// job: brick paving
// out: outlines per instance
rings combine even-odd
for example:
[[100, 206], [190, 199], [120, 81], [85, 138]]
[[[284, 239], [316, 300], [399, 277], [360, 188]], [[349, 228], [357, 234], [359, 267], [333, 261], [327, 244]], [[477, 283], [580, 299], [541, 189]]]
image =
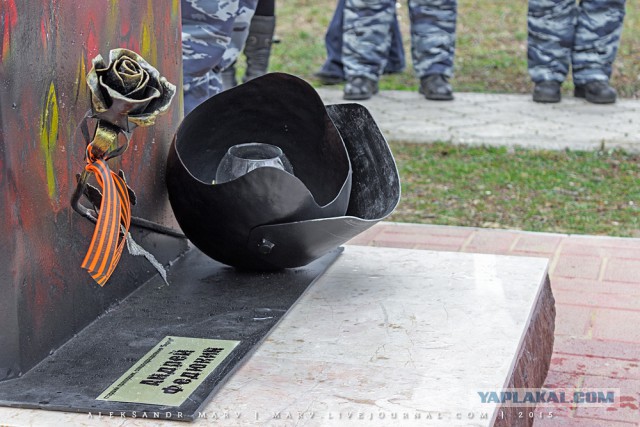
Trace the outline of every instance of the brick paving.
[[470, 252], [522, 256], [545, 257], [550, 260], [550, 279], [555, 298], [557, 312], [554, 351], [545, 386], [551, 388], [602, 387], [619, 389], [620, 404], [607, 407], [591, 407], [583, 406], [553, 409], [554, 418], [536, 419], [534, 426], [640, 426], [640, 239], [584, 236], [502, 230], [382, 222], [353, 239], [348, 244], [448, 251]]

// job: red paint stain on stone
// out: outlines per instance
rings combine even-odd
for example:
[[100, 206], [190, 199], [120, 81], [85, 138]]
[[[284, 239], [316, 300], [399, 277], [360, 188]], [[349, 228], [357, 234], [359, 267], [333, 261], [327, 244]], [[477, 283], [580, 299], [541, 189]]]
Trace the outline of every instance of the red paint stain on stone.
[[87, 64], [91, 63], [92, 59], [99, 53], [99, 49], [98, 40], [96, 36], [94, 27], [92, 22], [90, 22], [88, 33], [86, 41], [88, 59]]
[[9, 0], [4, 3], [3, 7], [0, 11], [4, 30], [2, 36], [2, 48], [0, 51], [0, 64], [8, 56], [11, 48], [11, 36], [13, 28], [17, 25], [18, 17], [15, 0]]

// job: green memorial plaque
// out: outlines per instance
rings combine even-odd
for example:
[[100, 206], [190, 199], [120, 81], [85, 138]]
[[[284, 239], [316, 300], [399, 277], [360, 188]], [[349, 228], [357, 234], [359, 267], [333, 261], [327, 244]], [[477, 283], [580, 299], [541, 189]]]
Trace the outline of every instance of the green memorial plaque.
[[99, 396], [96, 400], [137, 403], [143, 403], [166, 406], [180, 406], [196, 389], [224, 360], [240, 342], [238, 341], [166, 336], [152, 349]]

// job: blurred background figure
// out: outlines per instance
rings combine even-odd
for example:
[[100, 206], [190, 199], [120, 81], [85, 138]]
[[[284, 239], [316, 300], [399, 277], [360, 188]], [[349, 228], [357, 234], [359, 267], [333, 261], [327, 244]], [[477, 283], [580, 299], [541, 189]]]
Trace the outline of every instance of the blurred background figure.
[[[342, 58], [346, 80], [344, 91], [344, 100], [361, 100], [368, 99], [378, 92], [378, 80], [388, 61], [388, 54], [391, 43], [391, 33], [390, 29], [396, 14], [395, 0], [345, 0]], [[453, 93], [449, 80], [453, 73], [453, 66], [455, 47], [455, 31], [457, 12], [457, 0], [408, 0], [411, 29], [411, 49], [414, 72], [420, 80], [420, 93], [430, 100], [453, 100]]]
[[236, 73], [236, 59], [242, 49], [246, 59], [246, 70], [241, 82], [244, 82], [263, 75], [267, 73], [276, 24], [275, 9], [275, 0], [258, 0], [255, 12], [247, 23], [245, 15], [237, 19], [233, 31], [231, 44], [224, 56], [234, 59], [222, 72], [223, 86], [225, 90], [234, 87], [238, 84]]
[[[325, 45], [327, 53], [327, 59], [319, 71], [313, 74], [319, 79], [321, 83], [326, 85], [339, 84], [345, 81], [342, 58], [343, 38], [343, 21], [345, 0], [339, 0], [325, 35]], [[396, 14], [394, 14], [391, 26], [391, 43], [386, 64], [383, 73], [388, 74], [398, 73], [404, 70], [405, 64], [405, 57], [400, 29]]]
[[202, 102], [221, 91], [223, 87], [220, 72], [234, 62], [237, 55], [237, 50], [234, 58], [233, 52], [228, 50], [234, 28], [243, 22], [246, 27], [253, 16], [258, 0], [181, 0], [182, 16], [182, 46], [183, 70], [184, 113], [187, 114]]
[[602, 104], [615, 103], [617, 96], [615, 89], [611, 87], [609, 81], [619, 45], [625, 11], [625, 0], [581, 0], [578, 5], [575, 0], [529, 0], [528, 21], [528, 70], [534, 84], [533, 101], [544, 103], [555, 103], [561, 100], [561, 85], [568, 74], [571, 65], [575, 88], [574, 97], [584, 98], [589, 102]]

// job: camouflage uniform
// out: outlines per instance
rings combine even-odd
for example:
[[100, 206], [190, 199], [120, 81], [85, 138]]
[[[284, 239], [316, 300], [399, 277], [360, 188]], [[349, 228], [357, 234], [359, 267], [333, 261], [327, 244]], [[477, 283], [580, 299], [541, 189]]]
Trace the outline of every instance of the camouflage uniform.
[[613, 62], [617, 53], [625, 11], [625, 0], [581, 0], [578, 5], [575, 0], [529, 0], [528, 23], [528, 69], [533, 82], [537, 83], [547, 80], [563, 82], [567, 75], [571, 63], [574, 83], [580, 85], [599, 80], [608, 81], [611, 74]]
[[[346, 77], [362, 76], [375, 80], [381, 75], [385, 67], [391, 42], [390, 28], [396, 12], [395, 0], [346, 0], [344, 13], [343, 60]], [[409, 0], [409, 15], [411, 23], [411, 37], [413, 66], [418, 79], [433, 74], [442, 74], [448, 77], [452, 77], [455, 46], [455, 33], [457, 0]]]
[[222, 90], [222, 82], [219, 74], [224, 68], [234, 62], [240, 49], [229, 49], [234, 28], [243, 24], [248, 26], [256, 6], [257, 0], [181, 0], [182, 14], [182, 44], [184, 107], [186, 115], [199, 104]]
[[222, 70], [227, 69], [230, 65], [234, 63], [241, 52], [246, 43], [252, 18], [254, 14], [254, 10], [244, 7], [240, 11], [234, 23], [230, 42], [228, 47], [224, 54], [220, 65], [217, 69]]
[[[327, 53], [327, 59], [321, 68], [320, 72], [329, 75], [344, 79], [344, 75], [342, 59], [343, 33], [343, 16], [345, 0], [338, 0], [334, 14], [325, 35], [325, 45]], [[400, 29], [397, 18], [394, 13], [393, 20], [391, 26], [391, 37], [388, 61], [383, 73], [397, 73], [402, 71], [405, 66], [405, 58]]]

